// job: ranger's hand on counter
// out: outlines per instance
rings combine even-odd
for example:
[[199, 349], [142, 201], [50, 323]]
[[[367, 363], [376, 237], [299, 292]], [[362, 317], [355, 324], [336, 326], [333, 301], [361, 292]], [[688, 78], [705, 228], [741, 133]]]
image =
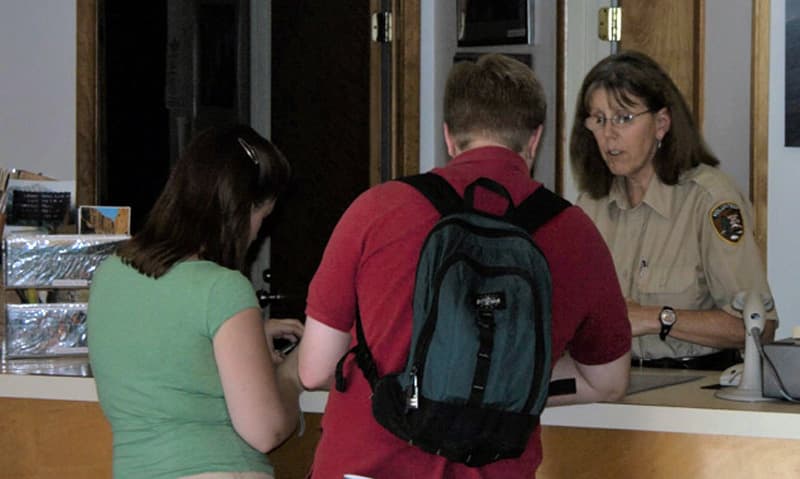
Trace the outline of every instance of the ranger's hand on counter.
[[[675, 308], [677, 315], [680, 319], [670, 331], [668, 336], [681, 340], [719, 349], [732, 348], [744, 348], [745, 332], [741, 318], [717, 308], [705, 310], [688, 310]], [[658, 334], [661, 326], [658, 319], [661, 306], [643, 306], [629, 300], [627, 302], [629, 319], [634, 337], [649, 334]], [[762, 335], [762, 342], [769, 342], [773, 341], [776, 321], [767, 319]]]

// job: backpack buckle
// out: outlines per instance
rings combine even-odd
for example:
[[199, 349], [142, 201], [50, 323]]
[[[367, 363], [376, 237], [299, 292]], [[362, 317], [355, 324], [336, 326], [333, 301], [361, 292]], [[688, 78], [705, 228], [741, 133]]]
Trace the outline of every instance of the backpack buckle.
[[406, 388], [406, 406], [405, 410], [406, 414], [410, 409], [419, 409], [419, 393], [418, 380], [416, 372], [416, 366], [413, 366], [409, 374], [410, 378], [409, 384]]

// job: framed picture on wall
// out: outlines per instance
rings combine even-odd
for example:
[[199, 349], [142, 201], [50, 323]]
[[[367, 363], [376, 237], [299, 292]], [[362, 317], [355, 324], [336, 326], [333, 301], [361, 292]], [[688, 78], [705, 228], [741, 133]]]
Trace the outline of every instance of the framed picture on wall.
[[531, 42], [531, 15], [529, 0], [458, 0], [458, 46], [475, 46], [521, 44], [527, 44]]
[[131, 211], [130, 207], [105, 206], [89, 205], [81, 205], [78, 210], [78, 234], [122, 234], [129, 235], [131, 231], [130, 225]]

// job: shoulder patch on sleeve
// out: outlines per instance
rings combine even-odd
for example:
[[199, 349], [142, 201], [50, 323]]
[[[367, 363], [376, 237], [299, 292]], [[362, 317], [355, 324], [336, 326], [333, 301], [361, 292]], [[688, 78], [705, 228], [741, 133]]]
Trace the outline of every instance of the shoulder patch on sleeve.
[[711, 221], [718, 235], [724, 240], [731, 243], [737, 243], [744, 234], [744, 226], [740, 208], [736, 203], [730, 202], [724, 202], [712, 207], [709, 213]]

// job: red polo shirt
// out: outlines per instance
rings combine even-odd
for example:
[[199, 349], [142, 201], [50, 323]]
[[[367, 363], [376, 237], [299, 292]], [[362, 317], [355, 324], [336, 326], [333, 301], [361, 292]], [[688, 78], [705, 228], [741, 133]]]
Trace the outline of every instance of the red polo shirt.
[[[424, 239], [439, 217], [434, 207], [412, 187], [401, 182], [391, 181], [372, 188], [357, 198], [344, 214], [331, 236], [320, 265], [310, 285], [306, 313], [332, 328], [351, 333], [355, 341], [354, 325], [357, 303], [367, 340], [381, 375], [403, 369], [409, 349], [412, 321], [412, 297], [416, 264]], [[553, 286], [552, 315], [552, 351], [554, 363], [566, 350], [582, 364], [602, 364], [615, 360], [630, 349], [631, 334], [626, 307], [606, 244], [589, 218], [574, 205], [539, 229], [533, 237], [549, 262]], [[386, 430], [373, 419], [370, 401], [370, 387], [350, 355], [343, 369], [349, 386], [344, 394], [331, 389], [322, 423], [323, 432], [315, 454], [312, 478], [341, 478], [344, 473], [355, 473], [377, 478], [501, 478], [532, 477], [542, 458], [539, 428], [532, 436], [525, 452], [520, 458], [503, 460], [478, 468], [453, 463], [409, 445]], [[531, 179], [523, 159], [512, 151], [499, 147], [484, 147], [467, 151], [434, 172], [448, 180], [461, 195], [469, 183], [483, 175], [505, 185], [516, 205], [541, 185]], [[478, 191], [475, 198], [480, 208], [496, 213], [507, 207], [502, 198], [488, 191]]]

